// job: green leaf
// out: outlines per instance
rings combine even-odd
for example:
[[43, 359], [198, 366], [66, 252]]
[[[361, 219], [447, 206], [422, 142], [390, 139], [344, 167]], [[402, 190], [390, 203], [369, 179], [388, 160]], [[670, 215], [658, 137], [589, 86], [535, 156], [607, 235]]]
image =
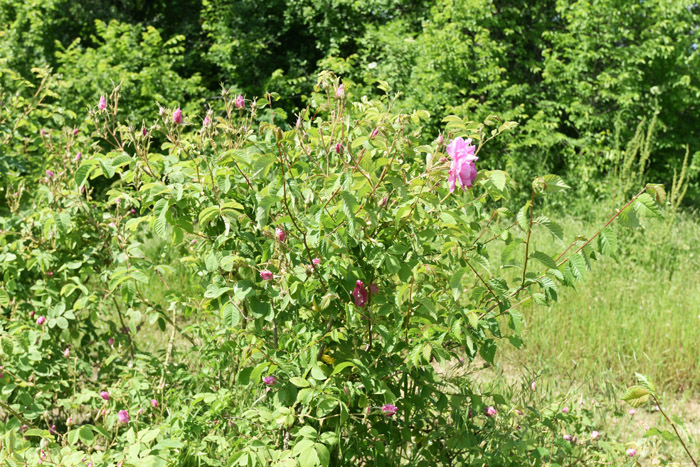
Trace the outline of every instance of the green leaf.
[[552, 257], [545, 253], [540, 251], [536, 251], [531, 254], [530, 258], [535, 259], [541, 263], [545, 266], [550, 269], [557, 269], [557, 265], [555, 261]]
[[87, 425], [83, 425], [79, 430], [79, 437], [81, 441], [85, 444], [89, 446], [93, 444], [94, 440], [94, 434], [90, 427]]
[[8, 294], [4, 290], [0, 289], [0, 306], [8, 306], [10, 302], [10, 298]]
[[649, 400], [651, 393], [648, 389], [642, 386], [633, 386], [629, 387], [621, 399], [625, 401], [633, 407], [638, 407], [645, 403]]
[[222, 309], [222, 319], [224, 323], [227, 327], [234, 327], [238, 325], [240, 321], [240, 313], [231, 302], [227, 302]]
[[94, 166], [94, 164], [83, 163], [76, 171], [74, 176], [75, 182], [78, 187], [83, 186]]
[[356, 365], [352, 362], [347, 361], [339, 364], [335, 366], [333, 371], [330, 376], [332, 377], [333, 376], [340, 373], [341, 372], [346, 368], [350, 367], [354, 367]]
[[209, 206], [200, 212], [199, 217], [199, 224], [203, 226], [205, 225], [220, 213], [218, 206]]
[[296, 386], [301, 388], [305, 388], [310, 386], [310, 384], [306, 379], [299, 377], [291, 377], [290, 382]]
[[579, 253], [577, 253], [570, 256], [569, 261], [569, 267], [574, 277], [579, 280], [582, 280], [585, 276], [587, 266], [585, 258]]
[[463, 267], [456, 270], [452, 276], [450, 280], [450, 287], [452, 290], [453, 296], [455, 300], [458, 300], [463, 290], [462, 279], [464, 275], [468, 269]]
[[644, 193], [638, 197], [633, 204], [634, 209], [639, 217], [648, 217], [661, 218], [663, 217], [660, 211], [658, 206], [652, 197], [648, 193]]
[[617, 249], [617, 237], [614, 231], [610, 228], [606, 228], [600, 231], [598, 238], [598, 248], [601, 253], [602, 254], [607, 256], [614, 257], [616, 253]]

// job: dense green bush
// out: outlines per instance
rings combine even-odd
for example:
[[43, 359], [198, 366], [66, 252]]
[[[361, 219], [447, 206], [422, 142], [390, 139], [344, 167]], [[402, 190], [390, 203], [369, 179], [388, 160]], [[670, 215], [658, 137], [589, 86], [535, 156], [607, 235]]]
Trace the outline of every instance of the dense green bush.
[[[423, 130], [428, 112], [399, 113], [391, 109], [392, 98], [351, 102], [335, 76], [323, 72], [309, 107], [290, 130], [276, 125], [272, 96], [254, 102], [226, 90], [211, 112], [196, 115], [170, 108], [142, 128], [120, 122], [118, 90], [89, 110], [90, 132], [65, 125], [40, 141], [42, 164], [23, 176], [8, 173], [1, 191], [8, 203], [0, 218], [1, 394], [3, 446], [0, 456], [7, 465], [42, 462], [64, 465], [234, 465], [449, 464], [506, 465], [625, 458], [621, 447], [592, 439], [584, 413], [524, 396], [485, 390], [459, 368], [492, 362], [499, 345], [520, 345], [521, 302], [547, 303], [557, 297], [559, 285], [572, 285], [599, 255], [616, 253], [614, 231], [605, 228], [589, 239], [578, 237], [556, 257], [534, 249], [529, 239], [533, 230], [543, 229], [562, 242], [561, 228], [538, 211], [543, 198], [567, 189], [559, 177], [548, 175], [534, 179], [524, 206], [510, 200], [518, 188], [506, 172], [488, 169], [492, 157], [487, 142], [516, 126], [492, 115], [481, 124], [453, 116], [445, 118], [444, 138], [426, 140]], [[659, 213], [647, 186], [615, 216], [627, 219]], [[31, 106], [23, 117], [31, 121], [36, 111]]]

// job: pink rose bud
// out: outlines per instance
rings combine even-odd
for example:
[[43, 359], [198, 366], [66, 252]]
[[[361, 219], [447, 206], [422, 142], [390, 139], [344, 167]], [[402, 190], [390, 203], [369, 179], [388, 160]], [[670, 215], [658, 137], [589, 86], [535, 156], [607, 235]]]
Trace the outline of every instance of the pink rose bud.
[[270, 271], [266, 269], [260, 271], [260, 276], [263, 280], [267, 281], [273, 279], [273, 273]]
[[243, 96], [242, 95], [238, 95], [235, 101], [235, 104], [236, 108], [241, 109], [243, 109], [245, 106], [245, 100]]
[[381, 206], [384, 207], [386, 206], [388, 201], [388, 197], [383, 197], [385, 198], [382, 198], [381, 202]]
[[147, 135], [147, 131], [144, 125], [142, 125], [142, 129], [141, 129], [143, 137]]
[[532, 381], [531, 386], [531, 390], [534, 391], [536, 390], [536, 382], [534, 381]]
[[100, 393], [100, 397], [105, 401], [110, 400], [110, 396], [109, 392], [105, 391], [101, 391]]
[[55, 424], [50, 426], [49, 431], [50, 434], [57, 434], [56, 427], [56, 425]]
[[341, 143], [337, 143], [335, 146], [335, 149], [338, 154], [342, 154], [342, 153], [344, 149], [343, 145]]
[[275, 384], [276, 384], [277, 381], [275, 377], [273, 376], [267, 376], [262, 378], [263, 383], [267, 385], [267, 386], [271, 386]]
[[635, 409], [630, 409], [629, 412], [630, 415], [633, 416], [634, 416], [636, 412], [635, 413]]
[[567, 441], [571, 441], [571, 436], [567, 434], [564, 434], [563, 437], [563, 439]]
[[197, 243], [197, 239], [193, 239], [190, 243], [192, 244], [190, 245], [195, 245]]
[[336, 97], [342, 99], [344, 96], [344, 88], [343, 84], [340, 84], [336, 91]]
[[159, 405], [157, 400], [155, 399], [151, 399], [150, 404], [151, 402], [152, 407], [156, 408]]
[[286, 233], [283, 229], [279, 228], [276, 228], [275, 232], [277, 237], [279, 241], [284, 242], [286, 238]]
[[321, 259], [319, 258], [314, 258], [313, 260], [312, 258], [312, 263], [314, 266], [318, 266], [321, 265]]
[[523, 412], [521, 410], [517, 409], [516, 408], [516, 413], [521, 416], [523, 415]]
[[47, 273], [48, 277], [53, 277], [54, 273], [53, 271], [48, 271]]
[[443, 134], [440, 134], [437, 139], [437, 144], [440, 145], [443, 143], [444, 139], [444, 138]]
[[565, 407], [561, 409], [562, 413], [567, 414], [569, 412], [569, 408], [567, 407]]
[[68, 417], [66, 421], [66, 425], [68, 426], [72, 425], [73, 421], [71, 417]]
[[107, 105], [106, 99], [104, 95], [102, 95], [99, 100], [98, 107], [99, 110], [102, 111], [106, 109]]
[[636, 449], [632, 448], [628, 449], [627, 448], [626, 454], [630, 457], [634, 457], [636, 454]]
[[371, 139], [375, 138], [378, 134], [378, 128], [376, 128], [371, 132], [370, 136], [370, 140]]
[[302, 123], [302, 119], [301, 116], [299, 116], [296, 122], [296, 125], [295, 125], [297, 129], [301, 127]]
[[135, 213], [136, 215], [136, 210], [133, 208], [130, 209], [130, 214], [134, 215]]
[[211, 124], [211, 120], [209, 116], [208, 115], [204, 117], [203, 126], [207, 127]]
[[76, 155], [74, 159], [74, 161], [79, 161], [82, 157], [82, 153], [79, 151]]
[[487, 417], [491, 417], [497, 415], [497, 411], [494, 407], [490, 406], [486, 408], [486, 415]]
[[48, 178], [52, 178], [56, 175], [50, 170], [46, 170], [46, 175]]
[[143, 409], [141, 408], [139, 408], [138, 412], [137, 410], [137, 415], [139, 416], [143, 413]]
[[180, 108], [178, 107], [173, 113], [172, 118], [175, 124], [181, 124], [183, 120], [182, 117], [182, 112]]
[[36, 324], [41, 326], [42, 325], [46, 322], [46, 318], [43, 316], [39, 316], [36, 320]]
[[109, 227], [115, 228], [116, 226], [117, 225], [113, 222], [110, 222], [109, 225]]
[[119, 421], [126, 424], [129, 423], [129, 417], [130, 419], [128, 412], [125, 410], [120, 410], [118, 413], [118, 415]]
[[41, 136], [45, 137], [49, 135], [48, 134], [44, 129], [40, 129], [40, 132]]
[[122, 199], [118, 197], [118, 198], [115, 199], [115, 204], [118, 204], [116, 205], [120, 204], [121, 200]]
[[395, 405], [391, 404], [384, 404], [381, 409], [385, 416], [391, 417], [397, 413], [398, 409]]
[[113, 346], [115, 342], [114, 338], [110, 337], [108, 340], [108, 345]]
[[29, 427], [25, 424], [26, 425], [22, 425], [20, 429], [21, 432], [22, 430], [22, 432], [27, 430]]
[[79, 130], [78, 128], [75, 128], [72, 133], [73, 135], [74, 136], [78, 134]]
[[368, 292], [365, 287], [363, 282], [357, 279], [355, 288], [351, 294], [354, 299], [355, 305], [362, 308], [365, 307], [368, 299]]
[[63, 353], [64, 357], [68, 358], [70, 355], [70, 349], [68, 348], [66, 348]]
[[598, 439], [599, 436], [599, 432], [594, 430], [591, 434], [591, 439], [595, 440]]

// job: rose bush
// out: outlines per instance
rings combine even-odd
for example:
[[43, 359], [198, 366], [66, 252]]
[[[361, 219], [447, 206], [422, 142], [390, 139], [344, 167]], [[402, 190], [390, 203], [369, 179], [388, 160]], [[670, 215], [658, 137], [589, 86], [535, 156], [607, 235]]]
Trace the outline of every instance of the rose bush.
[[[225, 91], [201, 116], [177, 109], [163, 109], [154, 123], [121, 122], [118, 110], [119, 90], [96, 100], [86, 126], [52, 128], [42, 147], [42, 159], [23, 174], [8, 173], [3, 191], [8, 202], [0, 220], [0, 284], [3, 440], [2, 460], [10, 464], [37, 463], [68, 465], [339, 465], [349, 463], [388, 465], [517, 465], [527, 459], [548, 462], [595, 457], [599, 444], [562, 442], [562, 430], [589, 440], [591, 427], [557, 407], [537, 407], [530, 401], [484, 389], [466, 373], [451, 370], [492, 363], [499, 344], [520, 346], [523, 317], [517, 306], [529, 300], [544, 304], [556, 299], [559, 285], [572, 285], [600, 254], [615, 255], [617, 238], [610, 226], [565, 245], [559, 225], [537, 212], [542, 199], [568, 188], [556, 175], [537, 177], [530, 188], [516, 186], [505, 171], [489, 170], [488, 141], [516, 126], [493, 116], [480, 123], [453, 116], [444, 118], [444, 138], [424, 142], [420, 128], [431, 117], [427, 112], [395, 113], [390, 98], [353, 101], [351, 91], [330, 73], [322, 73], [312, 99], [291, 128], [278, 119], [272, 93], [259, 100]], [[659, 212], [649, 192], [660, 193], [660, 187], [646, 186], [614, 216], [627, 219]], [[530, 240], [533, 229], [546, 229], [561, 247], [559, 253], [537, 250]], [[510, 195], [525, 188], [528, 203], [513, 207]]]

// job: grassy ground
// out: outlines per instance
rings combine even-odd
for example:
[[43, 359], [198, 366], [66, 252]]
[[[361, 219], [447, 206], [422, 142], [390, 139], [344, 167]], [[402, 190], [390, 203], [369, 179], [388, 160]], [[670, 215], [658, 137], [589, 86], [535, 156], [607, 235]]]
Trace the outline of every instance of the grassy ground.
[[[637, 409], [634, 415], [629, 415], [629, 408], [620, 399], [626, 387], [635, 382], [635, 371], [647, 375], [663, 395], [663, 404], [670, 414], [680, 417], [686, 424], [681, 430], [693, 453], [700, 455], [700, 256], [700, 225], [695, 214], [678, 215], [672, 225], [662, 220], [649, 221], [644, 232], [618, 228], [620, 251], [616, 260], [608, 259], [594, 263], [585, 280], [575, 290], [562, 290], [558, 302], [549, 307], [527, 306], [521, 308], [525, 317], [524, 350], [503, 349], [494, 375], [514, 383], [527, 385], [528, 380], [537, 378], [537, 389], [552, 398], [563, 397], [572, 408], [581, 400], [595, 408], [601, 433], [637, 448], [642, 465], [655, 465], [665, 459], [689, 465], [679, 443], [662, 441], [658, 438], [643, 438], [647, 426], [670, 430], [653, 406]], [[568, 240], [580, 233], [590, 235], [594, 232], [582, 232], [582, 223], [575, 218], [568, 218], [562, 224]], [[543, 235], [536, 239], [540, 249], [554, 251], [559, 248]], [[594, 225], [603, 225], [606, 213], [590, 212], [586, 215], [598, 220]]]

